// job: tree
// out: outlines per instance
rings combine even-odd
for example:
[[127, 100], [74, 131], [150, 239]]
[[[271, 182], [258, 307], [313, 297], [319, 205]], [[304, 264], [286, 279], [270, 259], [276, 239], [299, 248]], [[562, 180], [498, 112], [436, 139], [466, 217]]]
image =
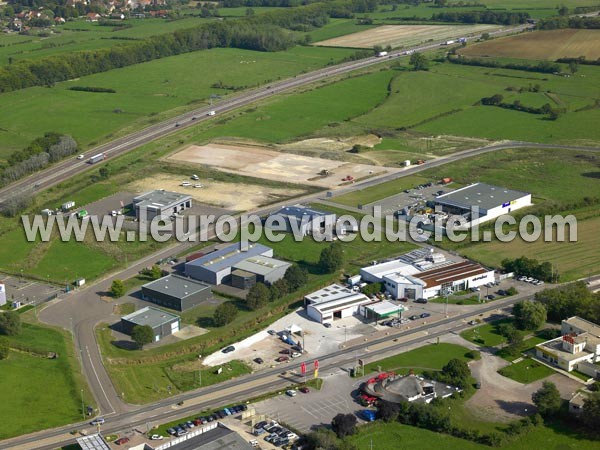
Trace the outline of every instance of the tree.
[[101, 179], [108, 179], [110, 176], [110, 171], [108, 167], [104, 166], [99, 169], [99, 175]]
[[388, 422], [394, 422], [398, 417], [400, 410], [400, 408], [398, 404], [390, 402], [384, 400], [380, 400], [378, 404], [378, 412], [379, 416], [383, 421]]
[[490, 34], [486, 32], [481, 35], [481, 40], [489, 40], [490, 38]]
[[112, 282], [110, 291], [112, 296], [116, 298], [119, 298], [125, 295], [125, 286], [122, 280], [118, 279], [116, 279]]
[[7, 340], [6, 339], [2, 339], [1, 341], [0, 339], [0, 360], [3, 360], [9, 357], [9, 345]]
[[562, 5], [558, 10], [559, 17], [560, 16], [567, 16], [569, 13], [569, 8], [564, 5]]
[[283, 278], [276, 281], [269, 287], [270, 297], [270, 301], [275, 301], [286, 295], [291, 291], [288, 282]]
[[370, 296], [374, 295], [383, 291], [383, 284], [381, 283], [370, 283], [363, 287], [361, 290], [362, 293], [368, 296]]
[[578, 65], [577, 61], [570, 61], [569, 64], [569, 69], [571, 73], [571, 74], [575, 74], [578, 70]]
[[581, 419], [584, 424], [589, 430], [593, 432], [598, 433], [600, 429], [600, 392], [593, 392], [592, 394], [588, 395], [583, 404], [583, 414], [581, 415]]
[[332, 420], [331, 425], [332, 429], [336, 434], [338, 438], [342, 438], [353, 434], [356, 432], [356, 428], [357, 420], [356, 416], [352, 414], [346, 414], [338, 413]]
[[263, 306], [269, 301], [270, 297], [270, 292], [266, 285], [262, 283], [258, 283], [250, 289], [246, 297], [246, 301], [247, 305], [250, 309], [256, 310]]
[[153, 328], [148, 325], [135, 325], [132, 329], [131, 336], [132, 340], [137, 344], [140, 349], [142, 349], [144, 345], [148, 344], [153, 342], [154, 336]]
[[10, 336], [15, 336], [21, 334], [21, 318], [19, 313], [15, 311], [7, 311], [0, 314], [0, 334]]
[[452, 358], [442, 369], [441, 374], [444, 381], [450, 384], [463, 388], [467, 386], [470, 378], [471, 374], [470, 370], [466, 362], [456, 358]]
[[307, 279], [307, 271], [296, 264], [294, 264], [288, 268], [283, 278], [288, 282], [289, 291], [291, 292], [295, 291], [301, 287], [306, 283]]
[[447, 0], [435, 0], [434, 3], [435, 6], [438, 7], [445, 7], [447, 4]]
[[162, 277], [162, 269], [157, 265], [153, 265], [150, 270], [149, 272], [149, 276], [153, 279], [158, 279]]
[[233, 321], [237, 315], [238, 310], [232, 302], [224, 302], [217, 306], [214, 313], [213, 318], [215, 325], [219, 327], [223, 326]]
[[546, 322], [547, 316], [546, 308], [543, 304], [538, 302], [520, 301], [513, 306], [512, 312], [515, 318], [515, 323], [517, 329], [524, 330], [537, 330]]
[[538, 410], [539, 414], [546, 418], [557, 414], [560, 409], [562, 402], [560, 394], [554, 383], [548, 381], [544, 381], [542, 387], [532, 394], [532, 400]]
[[340, 269], [343, 265], [344, 260], [343, 255], [343, 250], [341, 244], [337, 243], [333, 243], [328, 247], [324, 248], [321, 252], [318, 265], [321, 272], [325, 274], [332, 273]]
[[428, 70], [429, 62], [429, 61], [426, 56], [420, 53], [413, 53], [410, 58], [409, 63], [413, 70], [415, 71]]

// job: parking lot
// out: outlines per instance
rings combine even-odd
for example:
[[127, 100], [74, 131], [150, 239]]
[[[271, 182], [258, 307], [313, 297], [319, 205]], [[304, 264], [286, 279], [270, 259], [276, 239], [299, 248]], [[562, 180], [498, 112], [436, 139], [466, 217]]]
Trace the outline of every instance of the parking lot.
[[397, 194], [374, 202], [364, 206], [363, 209], [369, 212], [372, 212], [374, 206], [380, 206], [383, 215], [391, 215], [404, 208], [423, 204], [429, 200], [434, 200], [438, 193], [439, 192], [447, 193], [457, 188], [453, 184], [443, 185], [434, 182], [431, 186], [418, 189], [415, 188], [404, 191]]
[[24, 305], [31, 304], [39, 304], [51, 299], [64, 292], [64, 288], [51, 284], [32, 280], [16, 276], [4, 276], [0, 281], [5, 284], [6, 292], [6, 299], [8, 304], [14, 301], [20, 302]]

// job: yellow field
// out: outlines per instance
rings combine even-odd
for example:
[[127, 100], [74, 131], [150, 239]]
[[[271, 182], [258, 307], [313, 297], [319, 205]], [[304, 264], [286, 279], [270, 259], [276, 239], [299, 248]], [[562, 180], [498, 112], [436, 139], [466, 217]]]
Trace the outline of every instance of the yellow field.
[[466, 36], [473, 34], [480, 34], [484, 31], [499, 27], [492, 25], [386, 25], [359, 32], [314, 43], [314, 45], [320, 46], [362, 48], [371, 48], [377, 45], [384, 46], [390, 45], [394, 48], [406, 46], [413, 46], [429, 40], [435, 41]]
[[497, 241], [488, 243], [476, 244], [460, 252], [466, 256], [493, 266], [500, 266], [501, 261], [506, 258], [513, 259], [524, 255], [528, 257], [537, 259], [541, 262], [549, 261], [553, 263], [561, 276], [561, 281], [567, 281], [586, 276], [590, 273], [598, 273], [600, 269], [600, 255], [597, 251], [600, 247], [600, 217], [578, 221], [578, 231], [577, 242], [544, 242], [540, 240], [530, 243], [517, 239], [511, 242], [505, 243]]
[[504, 38], [496, 39], [470, 46], [460, 50], [459, 53], [467, 56], [486, 57], [503, 57], [544, 60], [554, 60], [564, 57], [575, 57], [584, 56], [591, 61], [600, 58], [600, 30], [591, 30], [561, 29], [557, 30], [532, 32]]

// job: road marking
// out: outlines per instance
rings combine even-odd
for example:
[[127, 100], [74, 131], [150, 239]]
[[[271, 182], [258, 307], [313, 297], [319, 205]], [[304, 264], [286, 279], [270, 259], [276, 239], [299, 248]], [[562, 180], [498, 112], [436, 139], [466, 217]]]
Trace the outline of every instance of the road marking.
[[88, 354], [88, 356], [92, 369], [104, 396], [106, 400], [112, 411], [109, 414], [115, 413], [114, 407], [112, 405], [99, 378], [98, 374], [93, 363], [90, 351], [89, 350], [88, 346], [86, 346], [86, 350]]

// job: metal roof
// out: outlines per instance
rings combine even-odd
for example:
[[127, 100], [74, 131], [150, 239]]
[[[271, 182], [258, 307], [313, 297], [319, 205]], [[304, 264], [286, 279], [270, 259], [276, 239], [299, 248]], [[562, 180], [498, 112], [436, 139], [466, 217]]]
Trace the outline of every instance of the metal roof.
[[339, 298], [343, 298], [353, 294], [352, 290], [338, 284], [333, 284], [314, 292], [304, 297], [312, 303], [321, 303], [331, 301]]
[[370, 302], [372, 301], [365, 295], [361, 293], [353, 293], [344, 297], [333, 299], [325, 302], [317, 303], [310, 304], [309, 306], [317, 310], [322, 313], [328, 312], [333, 310], [349, 308], [350, 307]]
[[300, 205], [295, 205], [293, 206], [286, 206], [271, 215], [277, 215], [290, 217], [294, 217], [297, 219], [302, 219], [302, 217], [307, 216], [311, 218], [324, 217], [324, 216], [335, 215], [334, 213], [318, 210]]
[[386, 300], [387, 301], [383, 301], [370, 304], [363, 306], [367, 309], [379, 315], [383, 316], [399, 312], [400, 311], [404, 311], [406, 308], [403, 306], [395, 304]]
[[476, 183], [439, 196], [435, 200], [437, 204], [452, 206], [467, 209], [476, 206], [484, 210], [488, 210], [511, 202], [531, 194], [526, 192], [513, 190], [506, 188], [483, 183]]
[[259, 255], [257, 256], [248, 258], [236, 264], [234, 267], [250, 273], [262, 275], [267, 275], [273, 271], [282, 267], [291, 267], [290, 263], [269, 257]]
[[77, 438], [76, 440], [82, 450], [110, 450], [109, 446], [104, 439], [100, 434], [96, 433], [96, 434], [89, 435]]
[[200, 266], [207, 270], [214, 272], [218, 272], [221, 270], [232, 267], [244, 260], [252, 257], [259, 256], [272, 252], [272, 248], [257, 243], [249, 244], [248, 249], [242, 252], [241, 243], [238, 242], [224, 248], [215, 251], [189, 262], [185, 264], [186, 268], [189, 266]]
[[143, 308], [128, 315], [122, 317], [122, 319], [140, 326], [148, 325], [153, 328], [153, 329], [166, 323], [170, 323], [175, 319], [179, 321], [179, 316], [153, 307], [148, 306]]
[[217, 428], [206, 432], [192, 438], [188, 439], [181, 443], [169, 447], [174, 450], [251, 450], [252, 446], [237, 433], [219, 424]]
[[478, 264], [468, 261], [464, 261], [462, 262], [435, 269], [423, 272], [417, 275], [419, 279], [423, 281], [428, 288], [444, 284], [479, 275], [486, 274], [491, 271]]
[[150, 290], [182, 299], [200, 292], [212, 288], [207, 284], [193, 279], [171, 274], [143, 285], [142, 287]]
[[162, 190], [154, 190], [145, 193], [138, 196], [134, 197], [133, 202], [136, 206], [143, 207], [150, 209], [154, 209], [168, 207], [169, 205], [178, 204], [187, 200], [191, 200], [191, 195]]

